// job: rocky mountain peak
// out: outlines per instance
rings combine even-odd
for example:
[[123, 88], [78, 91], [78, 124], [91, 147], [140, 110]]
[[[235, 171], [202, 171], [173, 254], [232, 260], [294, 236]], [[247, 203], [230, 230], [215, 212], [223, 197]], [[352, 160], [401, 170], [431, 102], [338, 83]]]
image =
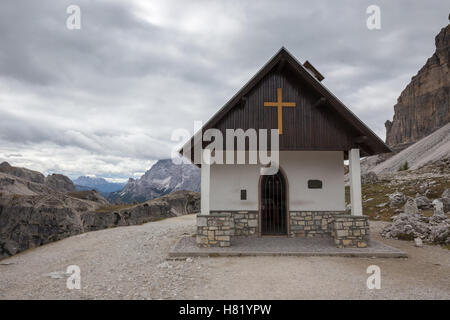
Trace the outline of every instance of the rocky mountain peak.
[[4, 161], [5, 162], [0, 163], [0, 168], [7, 168], [12, 166], [8, 163], [9, 162]]
[[74, 183], [78, 185], [85, 186], [91, 186], [97, 184], [104, 184], [108, 182], [103, 178], [93, 177], [85, 176], [81, 176], [74, 180], [73, 181]]
[[398, 99], [397, 103], [394, 107], [395, 115], [393, 121], [385, 121], [386, 133], [386, 143], [396, 150], [401, 150], [447, 124], [450, 120], [449, 83], [449, 75], [448, 75], [450, 55], [450, 25], [446, 25], [435, 38], [435, 44], [436, 48], [435, 52], [427, 61], [402, 92]]
[[200, 169], [192, 164], [174, 164], [170, 158], [157, 161], [141, 178], [135, 180], [131, 178], [122, 190], [112, 194], [107, 198], [112, 202], [120, 201], [125, 202], [132, 202], [134, 201], [141, 202], [168, 194], [175, 191], [184, 190], [200, 192]]

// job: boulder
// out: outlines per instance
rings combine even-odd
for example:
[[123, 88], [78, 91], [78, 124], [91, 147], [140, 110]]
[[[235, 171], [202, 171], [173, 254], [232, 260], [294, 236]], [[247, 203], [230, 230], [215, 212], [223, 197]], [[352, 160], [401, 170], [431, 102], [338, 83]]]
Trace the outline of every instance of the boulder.
[[429, 242], [440, 244], [446, 244], [450, 243], [450, 220], [442, 211], [442, 202], [435, 200], [433, 202], [435, 209], [433, 216], [428, 218], [420, 214], [414, 198], [408, 198], [403, 211], [405, 211], [393, 217], [393, 222], [384, 228], [381, 235], [385, 237], [406, 240], [414, 240], [415, 238], [419, 238]]
[[404, 240], [412, 240], [418, 237], [422, 238], [424, 234], [428, 234], [429, 228], [426, 218], [419, 214], [413, 214], [401, 213], [395, 216], [394, 215], [393, 223], [384, 228], [382, 232], [382, 236]]
[[389, 201], [390, 201], [390, 205], [391, 207], [395, 207], [400, 206], [404, 204], [406, 200], [406, 198], [403, 193], [397, 191], [392, 194], [388, 195]]
[[418, 237], [414, 239], [415, 245], [417, 247], [423, 247], [423, 243], [421, 238]]
[[434, 208], [434, 214], [437, 215], [444, 215], [444, 207], [443, 202], [438, 199], [434, 199], [436, 200], [433, 200], [432, 204]]
[[417, 207], [416, 199], [411, 197], [408, 197], [403, 209], [404, 213], [407, 214], [418, 214], [419, 212], [418, 205]]
[[372, 184], [378, 182], [378, 177], [374, 172], [370, 171], [370, 172], [361, 175], [361, 183], [364, 184]]
[[430, 241], [436, 243], [449, 244], [450, 242], [450, 224], [445, 221], [437, 225], [433, 225], [430, 229], [429, 238]]
[[444, 212], [450, 212], [450, 188], [447, 188], [443, 193], [441, 197], [442, 202], [443, 204], [443, 208]]
[[417, 194], [415, 200], [418, 208], [421, 209], [430, 209], [433, 207], [432, 204], [431, 200], [426, 197], [427, 196], [422, 196], [419, 194]]

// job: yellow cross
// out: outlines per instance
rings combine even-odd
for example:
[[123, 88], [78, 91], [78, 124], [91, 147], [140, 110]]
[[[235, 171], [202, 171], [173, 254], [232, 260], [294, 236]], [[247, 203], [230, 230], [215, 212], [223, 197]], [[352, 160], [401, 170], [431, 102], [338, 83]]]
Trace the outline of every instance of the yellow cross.
[[264, 102], [264, 106], [277, 107], [278, 115], [278, 130], [280, 136], [282, 133], [282, 107], [295, 107], [297, 103], [293, 102], [282, 102], [282, 88], [277, 88], [277, 102]]

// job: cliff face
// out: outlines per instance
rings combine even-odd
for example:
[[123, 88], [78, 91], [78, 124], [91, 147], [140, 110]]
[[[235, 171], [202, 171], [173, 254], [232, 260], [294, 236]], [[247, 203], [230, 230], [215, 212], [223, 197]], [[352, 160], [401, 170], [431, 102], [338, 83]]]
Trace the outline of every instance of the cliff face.
[[398, 99], [397, 103], [394, 107], [395, 114], [392, 122], [388, 120], [385, 124], [386, 128], [386, 143], [396, 150], [400, 150], [417, 141], [450, 122], [449, 93], [449, 63], [450, 49], [449, 45], [450, 31], [450, 25], [448, 25], [439, 32], [435, 39], [436, 49], [434, 54], [411, 80]]
[[5, 162], [0, 164], [0, 259], [13, 255], [24, 250], [85, 232], [107, 228], [140, 224], [164, 218], [198, 212], [200, 208], [200, 194], [196, 192], [180, 191], [137, 205], [120, 208], [109, 206], [108, 202], [101, 194], [94, 190], [76, 191], [72, 181], [63, 175], [55, 174], [46, 177], [38, 172], [22, 168], [14, 167]]
[[140, 224], [165, 218], [198, 212], [200, 208], [200, 193], [185, 191], [179, 191], [141, 204], [118, 210], [108, 207], [104, 207], [107, 202], [97, 191], [82, 191], [65, 194], [59, 193], [44, 195], [9, 195], [0, 197], [0, 259], [13, 255], [24, 250], [85, 232], [120, 226], [126, 226]]

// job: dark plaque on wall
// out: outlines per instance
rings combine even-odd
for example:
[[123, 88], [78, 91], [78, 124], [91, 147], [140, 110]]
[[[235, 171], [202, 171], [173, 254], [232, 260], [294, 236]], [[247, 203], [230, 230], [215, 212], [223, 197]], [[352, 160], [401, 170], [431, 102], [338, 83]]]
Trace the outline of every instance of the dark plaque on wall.
[[242, 189], [241, 192], [241, 200], [247, 200], [247, 194], [246, 189]]
[[322, 189], [322, 181], [320, 180], [308, 180], [308, 188], [311, 189]]

